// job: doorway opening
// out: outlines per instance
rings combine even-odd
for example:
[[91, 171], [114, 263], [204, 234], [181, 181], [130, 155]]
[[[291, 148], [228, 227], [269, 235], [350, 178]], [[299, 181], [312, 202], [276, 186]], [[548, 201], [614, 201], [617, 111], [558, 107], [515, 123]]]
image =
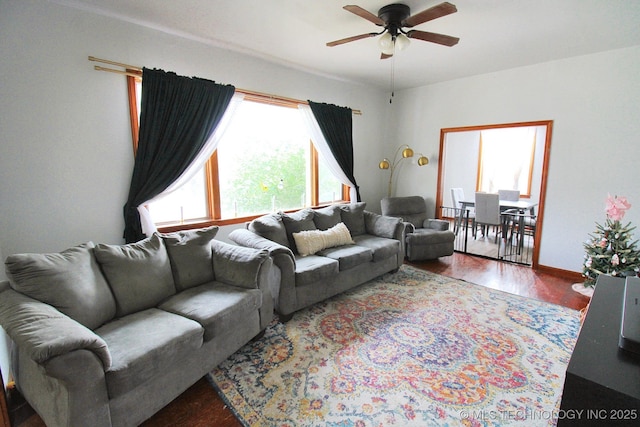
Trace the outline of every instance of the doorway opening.
[[[447, 128], [441, 129], [436, 204], [436, 216], [451, 220], [456, 236], [456, 251], [468, 253], [537, 267], [540, 248], [540, 239], [543, 223], [547, 176], [553, 120]], [[476, 192], [498, 193], [498, 190], [519, 190], [518, 204], [509, 210], [508, 204], [501, 201], [502, 225], [497, 227], [485, 227], [483, 235], [480, 228], [474, 228], [474, 198]], [[452, 188], [462, 189], [465, 205], [452, 197]], [[487, 245], [493, 241], [495, 246]]]

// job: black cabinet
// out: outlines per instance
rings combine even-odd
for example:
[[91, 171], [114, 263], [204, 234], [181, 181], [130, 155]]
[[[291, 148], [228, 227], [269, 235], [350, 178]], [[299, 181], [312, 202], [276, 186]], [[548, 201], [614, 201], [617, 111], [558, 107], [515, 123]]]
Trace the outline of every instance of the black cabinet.
[[640, 425], [640, 354], [632, 353], [619, 348], [619, 341], [625, 283], [623, 279], [603, 275], [598, 278], [597, 284], [567, 369], [560, 410], [558, 416], [558, 426], [578, 425], [583, 426], [605, 426]]

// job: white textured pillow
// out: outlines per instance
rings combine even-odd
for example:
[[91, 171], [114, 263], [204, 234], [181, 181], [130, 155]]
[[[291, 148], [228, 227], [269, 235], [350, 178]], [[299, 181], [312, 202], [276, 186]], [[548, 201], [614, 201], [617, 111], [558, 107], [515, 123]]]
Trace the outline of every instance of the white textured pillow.
[[354, 243], [347, 226], [341, 222], [336, 225], [326, 230], [307, 230], [292, 234], [299, 254], [303, 256], [311, 255], [323, 249]]

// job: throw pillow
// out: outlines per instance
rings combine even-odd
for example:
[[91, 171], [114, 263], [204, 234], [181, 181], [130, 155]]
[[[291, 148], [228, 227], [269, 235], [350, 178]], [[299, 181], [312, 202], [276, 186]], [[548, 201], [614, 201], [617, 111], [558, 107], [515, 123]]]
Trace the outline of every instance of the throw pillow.
[[317, 228], [321, 230], [326, 230], [336, 225], [341, 222], [341, 213], [340, 209], [338, 205], [331, 205], [324, 208], [314, 210], [314, 216], [313, 220]]
[[5, 263], [7, 274], [12, 288], [17, 291], [32, 298], [50, 305], [90, 329], [94, 329], [113, 318], [116, 311], [116, 303], [107, 283], [93, 255], [92, 250], [94, 246], [93, 242], [89, 242], [58, 253], [36, 254], [17, 254], [8, 256]]
[[282, 220], [286, 230], [286, 234], [289, 242], [289, 246], [294, 252], [298, 252], [293, 235], [293, 234], [301, 231], [312, 230], [316, 229], [315, 223], [313, 221], [314, 211], [310, 209], [303, 209], [301, 210], [290, 214], [282, 213]]
[[311, 255], [326, 248], [345, 245], [354, 243], [348, 229], [344, 223], [339, 223], [336, 225], [326, 230], [311, 230], [298, 232], [293, 234], [299, 254], [303, 256]]
[[286, 233], [285, 227], [283, 223], [281, 214], [269, 214], [255, 219], [249, 224], [248, 229], [253, 232], [267, 239], [289, 248], [290, 248], [288, 239]]
[[212, 264], [212, 258], [211, 254], [212, 242], [219, 229], [218, 225], [205, 228], [181, 231], [162, 235], [170, 260], [174, 282], [177, 290], [183, 290], [215, 280]]
[[112, 245], [100, 244], [96, 245], [94, 252], [99, 263], [115, 296], [116, 302], [116, 316], [120, 317], [156, 306], [161, 301], [174, 294], [175, 290], [169, 258], [162, 239], [158, 233], [154, 233], [152, 236], [136, 243], [124, 245]]
[[341, 219], [345, 224], [351, 233], [352, 236], [364, 235], [366, 231], [364, 217], [364, 210], [366, 206], [366, 202], [359, 202], [346, 205], [339, 205], [341, 212]]

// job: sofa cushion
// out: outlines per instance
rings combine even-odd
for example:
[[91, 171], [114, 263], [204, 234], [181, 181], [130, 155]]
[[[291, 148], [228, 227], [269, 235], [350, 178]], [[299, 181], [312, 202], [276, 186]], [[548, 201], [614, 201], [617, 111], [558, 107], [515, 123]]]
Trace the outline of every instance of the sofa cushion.
[[214, 273], [212, 263], [212, 242], [218, 231], [218, 226], [213, 226], [205, 228], [181, 231], [162, 235], [171, 264], [172, 273], [176, 289], [180, 291], [195, 286], [205, 283], [210, 282], [214, 280]]
[[202, 346], [204, 330], [200, 324], [187, 318], [158, 309], [154, 308], [138, 312], [110, 322], [95, 331], [107, 344], [112, 357], [112, 364], [110, 369], [105, 373], [108, 392], [111, 399], [131, 391], [137, 386], [166, 371], [175, 369], [180, 365], [181, 360], [191, 357], [191, 353]]
[[357, 245], [366, 247], [372, 250], [373, 254], [373, 261], [376, 262], [386, 259], [393, 256], [397, 256], [400, 249], [400, 241], [393, 239], [386, 238], [370, 235], [362, 235], [353, 238]]
[[[174, 295], [160, 305], [160, 309], [186, 317], [199, 323], [204, 329], [204, 341], [208, 341], [217, 336], [242, 327], [251, 317], [256, 315], [262, 304], [262, 292], [257, 289], [243, 289], [218, 282], [210, 282], [187, 290]], [[256, 326], [250, 324], [246, 327]]]
[[313, 220], [315, 225], [317, 229], [322, 230], [326, 230], [336, 225], [341, 222], [341, 211], [338, 205], [331, 205], [324, 208], [314, 210], [314, 215]]
[[253, 248], [247, 248], [233, 245], [222, 242], [214, 242], [212, 246], [213, 250], [212, 258], [213, 262], [213, 269], [217, 280], [232, 285], [245, 288], [254, 289], [258, 288], [258, 276], [261, 266], [269, 256], [268, 250], [257, 250]]
[[339, 263], [339, 270], [342, 271], [350, 269], [364, 263], [372, 262], [373, 256], [372, 250], [366, 247], [357, 245], [346, 245], [322, 250], [319, 255], [337, 260]]
[[50, 305], [66, 315], [90, 329], [94, 329], [113, 318], [116, 312], [116, 303], [107, 283], [93, 255], [92, 250], [94, 246], [93, 242], [89, 242], [58, 253], [38, 254], [17, 254], [8, 256], [5, 263], [10, 284], [13, 289], [32, 298]]
[[288, 246], [296, 253], [298, 252], [293, 235], [293, 233], [297, 233], [302, 231], [313, 230], [317, 229], [313, 221], [314, 211], [310, 209], [303, 209], [293, 213], [282, 213], [282, 220], [286, 230], [286, 233], [289, 244]]
[[366, 230], [365, 228], [364, 211], [366, 204], [365, 202], [359, 202], [346, 205], [339, 205], [341, 212], [341, 221], [344, 222], [347, 227], [350, 231], [352, 236], [355, 236], [365, 234]]
[[116, 302], [116, 315], [119, 317], [155, 306], [164, 299], [174, 294], [175, 290], [169, 258], [162, 239], [159, 234], [155, 233], [151, 236], [139, 242], [125, 245], [113, 245], [99, 244], [93, 249], [98, 261], [115, 296]]
[[354, 243], [348, 229], [344, 223], [338, 223], [338, 224], [326, 230], [312, 230], [302, 231], [298, 233], [293, 233], [294, 238], [298, 252], [302, 256], [311, 255], [324, 249], [339, 246], [346, 245]]
[[339, 272], [339, 261], [326, 257], [314, 255], [304, 257], [296, 256], [295, 279], [295, 285], [298, 286], [305, 285], [336, 276]]
[[255, 219], [251, 221], [248, 227], [249, 230], [267, 239], [289, 248], [291, 248], [286, 233], [285, 227], [283, 223], [281, 214], [269, 214]]

